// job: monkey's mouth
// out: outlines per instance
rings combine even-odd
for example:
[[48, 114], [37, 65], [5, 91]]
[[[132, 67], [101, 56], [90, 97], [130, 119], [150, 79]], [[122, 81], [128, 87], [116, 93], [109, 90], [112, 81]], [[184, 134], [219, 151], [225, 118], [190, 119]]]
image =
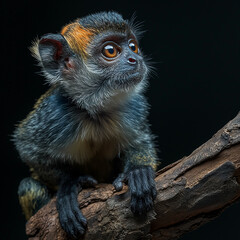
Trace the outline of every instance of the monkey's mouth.
[[128, 81], [133, 84], [137, 84], [138, 83], [143, 79], [143, 75], [138, 72], [135, 73], [130, 76]]
[[142, 78], [142, 74], [140, 72], [137, 72], [130, 74], [129, 78], [130, 80], [132, 79], [135, 80], [133, 79], [141, 81]]
[[139, 83], [143, 78], [143, 74], [139, 72], [138, 72], [134, 71], [136, 72], [126, 74], [123, 76], [117, 79], [116, 79], [115, 83], [120, 87], [128, 87], [133, 86]]

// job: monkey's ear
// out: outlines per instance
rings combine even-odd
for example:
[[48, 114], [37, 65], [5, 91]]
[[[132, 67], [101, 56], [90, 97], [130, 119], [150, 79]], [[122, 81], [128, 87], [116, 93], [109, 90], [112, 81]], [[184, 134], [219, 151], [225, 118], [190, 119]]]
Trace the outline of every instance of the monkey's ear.
[[39, 41], [38, 47], [40, 58], [40, 60], [46, 72], [54, 76], [58, 75], [60, 73], [60, 69], [64, 66], [64, 61], [74, 54], [73, 53], [70, 49], [67, 42], [64, 37], [60, 34], [45, 34]]

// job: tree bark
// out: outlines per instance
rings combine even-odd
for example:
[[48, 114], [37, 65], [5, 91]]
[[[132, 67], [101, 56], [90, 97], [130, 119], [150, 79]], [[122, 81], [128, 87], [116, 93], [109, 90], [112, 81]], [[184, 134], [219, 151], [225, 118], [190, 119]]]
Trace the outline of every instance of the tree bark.
[[[111, 184], [99, 184], [96, 188], [86, 189], [79, 193], [78, 200], [83, 213], [88, 221], [88, 229], [82, 239], [90, 240], [113, 239], [119, 240], [152, 239], [156, 240], [159, 239], [163, 240], [176, 239], [186, 232], [194, 230], [203, 224], [216, 217], [227, 207], [240, 198], [240, 112], [236, 117], [221, 129], [208, 141], [197, 149], [190, 155], [162, 169], [157, 173], [156, 182], [158, 194], [155, 201], [154, 210], [149, 212], [146, 216], [138, 217], [133, 216], [129, 207], [130, 196], [125, 185], [121, 192], [116, 192]], [[64, 240], [69, 239], [65, 233], [60, 227], [56, 207], [56, 198], [53, 198], [50, 202], [36, 213], [28, 222], [26, 226], [26, 232], [30, 240], [44, 239], [49, 240]]]

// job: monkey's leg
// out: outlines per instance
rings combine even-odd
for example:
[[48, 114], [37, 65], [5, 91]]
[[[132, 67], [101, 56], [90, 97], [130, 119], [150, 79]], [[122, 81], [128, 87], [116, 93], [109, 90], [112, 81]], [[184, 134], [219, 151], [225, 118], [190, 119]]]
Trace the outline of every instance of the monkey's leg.
[[33, 215], [43, 206], [50, 200], [50, 198], [47, 187], [39, 182], [30, 177], [22, 180], [20, 183], [18, 190], [19, 201], [25, 216], [27, 220]]
[[87, 224], [87, 222], [85, 218], [80, 210], [79, 205], [77, 199], [78, 194], [82, 189], [82, 187], [87, 186], [93, 186], [97, 184], [96, 180], [89, 176], [82, 176], [75, 178], [67, 177], [63, 178], [60, 184], [59, 189], [57, 193], [57, 207], [59, 215], [59, 220], [62, 227], [70, 236], [77, 237], [85, 233], [85, 229]]

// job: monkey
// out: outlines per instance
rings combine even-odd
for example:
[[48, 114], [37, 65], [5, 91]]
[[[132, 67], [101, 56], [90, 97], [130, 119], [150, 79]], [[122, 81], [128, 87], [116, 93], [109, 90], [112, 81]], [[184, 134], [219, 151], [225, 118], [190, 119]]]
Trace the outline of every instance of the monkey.
[[49, 201], [53, 196], [57, 196], [56, 204], [61, 226], [69, 236], [77, 237], [85, 233], [87, 226], [87, 222], [80, 209], [77, 199], [78, 193], [85, 187], [93, 187], [99, 182], [105, 182], [112, 183], [116, 191], [122, 191], [124, 181], [128, 185], [131, 196], [130, 208], [134, 215], [144, 215], [153, 208], [153, 204], [157, 194], [154, 178], [158, 160], [155, 142], [155, 137], [151, 132], [147, 117], [149, 108], [144, 92], [148, 84], [149, 68], [147, 61], [139, 47], [139, 36], [137, 28], [132, 21], [126, 20], [117, 12], [111, 11], [96, 13], [77, 19], [63, 27], [59, 33], [54, 33], [45, 34], [33, 44], [31, 51], [41, 67], [43, 75], [50, 86], [48, 91], [39, 98], [33, 109], [24, 120], [19, 123], [14, 131], [13, 140], [21, 159], [30, 168], [31, 176], [21, 181], [18, 190], [19, 201], [27, 220]]

